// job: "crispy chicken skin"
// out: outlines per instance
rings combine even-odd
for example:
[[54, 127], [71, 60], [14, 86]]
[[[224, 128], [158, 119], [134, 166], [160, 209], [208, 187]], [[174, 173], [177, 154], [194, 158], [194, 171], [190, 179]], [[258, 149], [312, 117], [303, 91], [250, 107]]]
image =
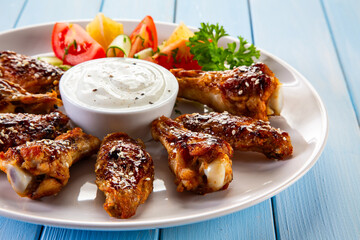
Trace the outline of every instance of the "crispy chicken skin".
[[48, 113], [54, 110], [58, 106], [62, 106], [62, 101], [57, 98], [57, 94], [55, 92], [43, 94], [32, 94], [28, 92], [18, 85], [2, 78], [0, 78], [0, 113], [11, 113], [24, 112], [28, 113], [41, 114]]
[[99, 139], [85, 133], [78, 127], [59, 136], [53, 140], [45, 139], [31, 142], [15, 147], [8, 149], [6, 153], [0, 152], [0, 169], [6, 173], [9, 181], [14, 189], [20, 196], [34, 199], [57, 194], [67, 183], [70, 177], [69, 170], [70, 166], [77, 161], [93, 154], [99, 149], [100, 143]]
[[58, 86], [60, 79], [64, 72], [59, 68], [43, 61], [38, 60], [24, 55], [18, 54], [12, 51], [2, 51], [0, 54], [0, 76], [10, 81], [19, 85], [27, 91], [34, 94], [51, 92], [55, 91], [59, 97], [59, 91]]
[[228, 142], [234, 149], [242, 151], [254, 151], [262, 153], [268, 158], [282, 160], [290, 156], [293, 150], [289, 134], [276, 128], [270, 126], [269, 122], [261, 120], [257, 120], [249, 117], [239, 116], [235, 116], [226, 112], [220, 113], [213, 112], [206, 114], [201, 114], [197, 113], [191, 114], [185, 114], [178, 117], [175, 120], [182, 124], [186, 128], [192, 131], [201, 132], [217, 136]]
[[15, 114], [13, 113], [0, 113], [0, 151], [6, 151], [10, 147], [18, 146], [27, 142], [30, 141], [45, 139], [53, 139], [70, 129], [69, 128], [69, 118], [64, 114], [58, 111], [56, 111], [49, 114], [41, 115], [22, 113]]
[[119, 132], [107, 135], [102, 142], [100, 150], [98, 154], [95, 170], [96, 176], [96, 183], [100, 190], [104, 192], [106, 199], [104, 204], [104, 208], [110, 216], [118, 218], [129, 218], [135, 214], [138, 206], [146, 201], [153, 189], [154, 171], [153, 161], [149, 153], [146, 152], [143, 146], [128, 136], [126, 133]]
[[166, 149], [168, 153], [168, 159], [170, 168], [176, 177], [175, 182], [177, 186], [177, 191], [181, 192], [185, 189], [199, 194], [203, 194], [225, 189], [227, 188], [233, 177], [232, 172], [232, 162], [230, 158], [233, 151], [231, 146], [223, 140], [217, 137], [208, 134], [193, 132], [184, 128], [178, 123], [169, 118], [163, 116], [153, 121], [152, 126], [152, 135], [155, 140], [159, 140]]
[[244, 66], [225, 71], [210, 71], [171, 69], [171, 71], [178, 81], [179, 85], [179, 91], [178, 96], [191, 100], [197, 101], [210, 107], [217, 112], [227, 111], [235, 115], [243, 115], [259, 119], [268, 120], [268, 114], [279, 114], [278, 106], [280, 98], [278, 95], [280, 88], [280, 83], [271, 70], [264, 63], [257, 63], [248, 67]]

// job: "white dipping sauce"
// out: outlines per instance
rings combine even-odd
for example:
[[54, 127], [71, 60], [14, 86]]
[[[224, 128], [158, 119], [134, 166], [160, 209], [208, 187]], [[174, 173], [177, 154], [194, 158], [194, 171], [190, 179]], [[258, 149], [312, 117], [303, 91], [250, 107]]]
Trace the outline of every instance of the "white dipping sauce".
[[71, 99], [81, 106], [99, 109], [110, 110], [117, 110], [133, 108], [143, 108], [161, 101], [171, 96], [174, 86], [170, 86], [166, 79], [169, 72], [160, 66], [149, 62], [135, 59], [125, 58], [105, 58], [86, 62], [78, 65], [72, 68], [66, 72], [66, 78], [61, 78], [63, 89]]

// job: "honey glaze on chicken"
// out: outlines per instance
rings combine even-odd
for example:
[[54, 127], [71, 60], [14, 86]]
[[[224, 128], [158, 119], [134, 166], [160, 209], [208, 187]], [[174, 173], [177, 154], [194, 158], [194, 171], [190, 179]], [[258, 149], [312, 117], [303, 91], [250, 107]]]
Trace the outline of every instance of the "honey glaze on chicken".
[[139, 205], [144, 203], [153, 189], [154, 171], [153, 161], [149, 153], [147, 153], [142, 145], [131, 138], [127, 134], [119, 132], [110, 134], [105, 137], [102, 143], [98, 156], [95, 168], [96, 178], [96, 183], [101, 191], [103, 191], [106, 197], [104, 208], [110, 216], [120, 218], [128, 218], [134, 215]]
[[47, 139], [34, 141], [15, 147], [9, 148], [5, 153], [0, 151], [0, 169], [6, 173], [9, 181], [14, 189], [20, 196], [34, 199], [57, 194], [67, 183], [70, 177], [69, 168], [77, 161], [93, 154], [98, 150], [100, 143], [99, 139], [85, 133], [79, 128], [75, 128], [59, 136], [53, 140]]
[[186, 128], [193, 131], [206, 133], [217, 136], [227, 141], [234, 149], [242, 151], [254, 151], [262, 153], [268, 158], [273, 159], [285, 159], [291, 155], [293, 150], [289, 134], [286, 132], [271, 126], [269, 122], [248, 117], [231, 115], [227, 112], [220, 113], [213, 112], [206, 114], [201, 114], [197, 113], [191, 114], [185, 114], [178, 117], [175, 120], [181, 123]]
[[34, 114], [20, 113], [16, 114], [12, 113], [0, 113], [0, 151], [6, 151], [10, 147], [18, 146], [25, 143], [29, 141], [45, 139], [53, 139], [59, 135], [69, 130], [69, 118], [64, 114], [58, 111], [56, 111], [49, 114], [40, 115]]
[[10, 51], [2, 51], [0, 54], [0, 76], [12, 82], [17, 84], [30, 93], [37, 94], [41, 93], [45, 93], [55, 91], [59, 96], [59, 91], [58, 87], [60, 79], [64, 72], [64, 71], [57, 67], [43, 61]]
[[184, 128], [181, 124], [163, 116], [153, 121], [152, 126], [152, 135], [155, 140], [159, 140], [166, 149], [168, 153], [168, 160], [170, 168], [175, 175], [175, 183], [177, 186], [177, 191], [181, 192], [185, 190], [194, 192], [199, 194], [203, 194], [217, 191], [227, 189], [233, 177], [232, 172], [232, 162], [230, 158], [233, 152], [232, 147], [225, 141], [217, 137], [208, 134], [193, 132]]
[[0, 113], [16, 113], [21, 112], [39, 114], [49, 113], [58, 107], [62, 105], [62, 101], [57, 98], [57, 94], [54, 92], [50, 92], [43, 94], [36, 94], [30, 93], [23, 88], [19, 85], [10, 81], [0, 77]]
[[179, 83], [179, 92], [178, 96], [191, 100], [197, 101], [210, 107], [218, 112], [228, 111], [230, 113], [236, 115], [242, 115], [260, 119], [267, 120], [269, 115], [279, 115], [282, 102], [282, 97], [280, 89], [281, 85], [279, 81], [265, 63], [256, 63], [250, 66], [243, 66], [235, 68], [231, 70], [221, 71], [210, 71], [171, 69], [171, 71], [177, 79]]

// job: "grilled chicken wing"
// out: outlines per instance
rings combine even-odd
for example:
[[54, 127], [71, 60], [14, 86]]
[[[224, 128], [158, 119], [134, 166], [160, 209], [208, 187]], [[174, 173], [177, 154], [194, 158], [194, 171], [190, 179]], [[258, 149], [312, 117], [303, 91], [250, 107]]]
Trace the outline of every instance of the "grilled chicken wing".
[[4, 51], [0, 53], [0, 76], [10, 81], [19, 85], [27, 91], [34, 94], [51, 92], [55, 91], [59, 97], [59, 91], [58, 86], [60, 79], [64, 72], [59, 68], [45, 62], [24, 55], [18, 54], [12, 51]]
[[54, 110], [57, 106], [61, 106], [62, 102], [57, 96], [55, 92], [43, 94], [32, 94], [28, 92], [22, 88], [18, 85], [7, 80], [0, 78], [0, 113], [9, 113], [22, 112], [40, 114], [44, 113], [48, 113]]
[[98, 150], [100, 143], [99, 139], [85, 133], [78, 127], [59, 136], [54, 140], [45, 139], [31, 142], [15, 147], [8, 149], [6, 153], [0, 152], [0, 169], [6, 173], [9, 181], [14, 189], [20, 196], [35, 199], [56, 194], [66, 185], [70, 176], [69, 171], [70, 166], [77, 161], [87, 156], [94, 154]]
[[114, 133], [106, 136], [103, 141], [99, 152], [96, 164], [96, 183], [101, 191], [105, 192], [106, 200], [104, 208], [110, 216], [120, 218], [129, 218], [135, 214], [138, 206], [146, 201], [153, 188], [154, 172], [153, 162], [151, 156], [134, 140], [124, 133]]
[[192, 114], [184, 114], [175, 119], [177, 121], [181, 123], [186, 128], [192, 131], [205, 133], [217, 136], [228, 142], [234, 149], [244, 151], [254, 151], [262, 153], [267, 157], [271, 159], [283, 159], [289, 157], [292, 153], [293, 149], [289, 134], [285, 132], [270, 126], [269, 122], [258, 120], [248, 117], [232, 115], [226, 112], [220, 113], [211, 112], [207, 114], [200, 114], [196, 113]]
[[176, 177], [177, 191], [181, 192], [185, 189], [191, 191], [201, 194], [209, 193], [227, 188], [232, 179], [232, 162], [230, 158], [233, 151], [231, 146], [223, 140], [217, 137], [208, 134], [193, 132], [184, 128], [178, 123], [169, 118], [163, 116], [158, 119], [154, 120], [152, 124], [152, 135], [155, 140], [159, 140], [167, 150], [168, 154], [168, 159], [170, 168]]
[[198, 70], [193, 70], [171, 69], [171, 71], [177, 79], [179, 83], [179, 92], [178, 96], [205, 104], [218, 112], [227, 111], [235, 115], [243, 115], [259, 119], [267, 120], [269, 115], [279, 115], [281, 106], [280, 83], [271, 70], [264, 63], [257, 63], [248, 67], [244, 66], [225, 71], [210, 71], [206, 72]]
[[69, 118], [64, 114], [60, 112], [56, 111], [49, 114], [43, 115], [27, 114], [17, 113], [19, 114], [7, 113], [0, 113], [0, 151], [6, 151], [10, 147], [18, 146], [25, 143], [29, 141], [45, 139], [53, 139], [59, 135], [69, 130]]

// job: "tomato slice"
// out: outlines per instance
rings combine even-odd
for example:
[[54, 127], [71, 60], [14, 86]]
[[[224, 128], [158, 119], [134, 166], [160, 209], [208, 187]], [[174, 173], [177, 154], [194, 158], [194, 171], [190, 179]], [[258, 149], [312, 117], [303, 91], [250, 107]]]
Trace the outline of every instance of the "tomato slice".
[[156, 54], [152, 57], [152, 61], [168, 69], [177, 68], [182, 68], [188, 70], [201, 70], [201, 67], [196, 60], [193, 59], [193, 55], [190, 52], [190, 48], [185, 43], [189, 41], [185, 39], [181, 39], [174, 42], [163, 48], [160, 52]]
[[105, 50], [93, 39], [90, 36], [81, 26], [77, 24], [65, 23], [55, 23], [52, 34], [52, 45], [53, 51], [58, 58], [63, 60], [64, 64], [75, 65], [93, 59], [106, 57]]
[[133, 57], [135, 53], [147, 48], [152, 48], [155, 53], [157, 50], [158, 44], [158, 40], [156, 28], [155, 24], [152, 17], [150, 16], [146, 16], [137, 26], [132, 33], [131, 32], [130, 38], [132, 45], [129, 55], [129, 57]]

